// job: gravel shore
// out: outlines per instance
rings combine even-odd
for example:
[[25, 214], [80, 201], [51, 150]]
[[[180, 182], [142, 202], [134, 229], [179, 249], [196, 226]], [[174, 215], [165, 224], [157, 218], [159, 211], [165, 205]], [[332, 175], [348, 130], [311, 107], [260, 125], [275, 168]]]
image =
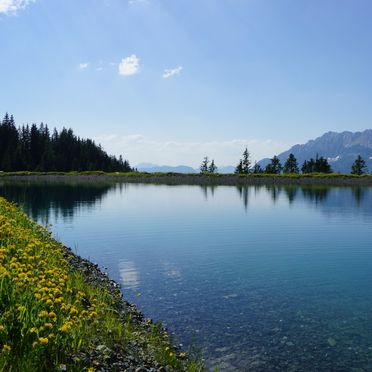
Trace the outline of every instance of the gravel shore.
[[[138, 341], [129, 341], [124, 349], [122, 345], [116, 345], [115, 348], [110, 349], [104, 345], [100, 345], [88, 353], [77, 355], [72, 355], [72, 359], [76, 358], [94, 366], [94, 372], [122, 371], [137, 372], [174, 371], [174, 369], [167, 366], [161, 365], [154, 361], [151, 355], [147, 355], [140, 346]], [[120, 285], [111, 279], [95, 264], [73, 253], [70, 248], [64, 247], [64, 255], [69, 261], [71, 271], [77, 270], [83, 273], [88, 283], [107, 290], [115, 300], [115, 310], [124, 323], [130, 319], [136, 329], [140, 329], [145, 332], [149, 332], [152, 325], [152, 320], [146, 319], [140, 311], [135, 306], [124, 299], [120, 289]], [[61, 371], [67, 370], [65, 366], [61, 365]], [[165, 328], [162, 332], [166, 333]]]
[[18, 180], [41, 181], [69, 181], [78, 180], [91, 182], [108, 181], [117, 181], [127, 183], [144, 183], [174, 185], [229, 185], [233, 186], [240, 185], [313, 185], [346, 186], [372, 186], [372, 176], [367, 176], [357, 177], [348, 175], [310, 176], [307, 175], [294, 177], [279, 175], [281, 176], [259, 175], [233, 175], [229, 174], [211, 175], [194, 174], [190, 175], [186, 174], [152, 174], [147, 174], [133, 175], [128, 176], [124, 175], [106, 174], [71, 174], [55, 175], [51, 174], [29, 175], [4, 175], [0, 177], [0, 180]]

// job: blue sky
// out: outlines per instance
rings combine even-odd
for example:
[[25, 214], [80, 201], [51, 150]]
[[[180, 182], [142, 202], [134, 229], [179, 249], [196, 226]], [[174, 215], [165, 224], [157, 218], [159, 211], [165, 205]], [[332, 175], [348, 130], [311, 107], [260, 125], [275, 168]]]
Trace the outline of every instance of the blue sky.
[[0, 0], [0, 115], [7, 111], [14, 114], [18, 124], [44, 121], [51, 127], [72, 127], [78, 136], [95, 138], [109, 153], [122, 154], [134, 165], [140, 162], [199, 165], [204, 155], [214, 158], [217, 165], [236, 164], [246, 145], [255, 159], [271, 156], [297, 143], [302, 143], [327, 131], [362, 130], [372, 127], [372, 1], [366, 0], [88, 0]]

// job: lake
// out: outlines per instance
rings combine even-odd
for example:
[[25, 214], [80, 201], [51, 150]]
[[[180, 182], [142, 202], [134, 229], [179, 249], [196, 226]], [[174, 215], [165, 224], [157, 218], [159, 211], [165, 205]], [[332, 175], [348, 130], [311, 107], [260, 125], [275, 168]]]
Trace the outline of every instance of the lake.
[[162, 321], [183, 349], [191, 348], [202, 355], [208, 369], [262, 371], [355, 371], [372, 370], [372, 188], [269, 186], [234, 187], [176, 186], [113, 183], [0, 181], [0, 195], [19, 203], [29, 216], [41, 223], [51, 225], [52, 234], [80, 255], [98, 264], [115, 280], [120, 282], [125, 298], [136, 304], [146, 317]]

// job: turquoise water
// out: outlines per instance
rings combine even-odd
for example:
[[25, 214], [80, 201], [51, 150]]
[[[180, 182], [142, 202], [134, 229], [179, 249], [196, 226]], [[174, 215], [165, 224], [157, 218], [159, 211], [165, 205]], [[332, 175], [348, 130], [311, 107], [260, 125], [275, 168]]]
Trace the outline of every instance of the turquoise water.
[[81, 255], [97, 263], [121, 284], [125, 298], [137, 304], [147, 317], [163, 321], [176, 340], [186, 349], [191, 345], [202, 353], [209, 370], [218, 365], [220, 370], [277, 371], [371, 371], [372, 367], [372, 188], [286, 187], [253, 187], [240, 188], [228, 186], [213, 187], [149, 185], [110, 183], [33, 183], [0, 181], [0, 194], [21, 204], [28, 214], [43, 224], [52, 224], [53, 235]]

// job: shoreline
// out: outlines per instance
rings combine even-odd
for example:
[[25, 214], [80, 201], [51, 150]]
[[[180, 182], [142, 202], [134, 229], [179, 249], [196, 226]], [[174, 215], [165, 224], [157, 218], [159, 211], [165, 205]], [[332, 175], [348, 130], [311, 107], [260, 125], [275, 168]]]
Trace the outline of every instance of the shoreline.
[[266, 185], [308, 185], [347, 186], [372, 186], [372, 175], [366, 175], [361, 176], [337, 174], [320, 174], [298, 175], [267, 175], [263, 174], [255, 175], [215, 174], [211, 175], [197, 174], [157, 173], [153, 174], [149, 173], [129, 173], [131, 174], [119, 173], [89, 172], [75, 173], [47, 173], [20, 172], [16, 173], [0, 173], [0, 180], [51, 181], [64, 181], [79, 180], [91, 182], [110, 181], [119, 181], [125, 183], [138, 183], [153, 184], [176, 185], [211, 185], [216, 186], [220, 185], [233, 186]]
[[197, 361], [180, 349], [160, 321], [155, 323], [124, 298], [120, 285], [109, 277], [98, 265], [76, 254], [69, 248], [52, 237], [50, 232], [27, 216], [18, 206], [0, 197], [0, 292], [2, 311], [0, 318], [0, 370], [55, 371], [126, 371], [159, 372], [183, 371], [198, 372], [204, 370], [201, 361]]
[[[63, 245], [62, 249], [64, 257], [69, 261], [71, 271], [77, 270], [82, 272], [88, 284], [107, 290], [115, 300], [115, 310], [119, 316], [123, 318], [123, 322], [129, 317], [134, 324], [147, 332], [154, 324], [152, 319], [146, 318], [142, 312], [132, 303], [126, 300], [121, 290], [121, 285], [112, 279], [96, 264], [89, 260], [84, 258], [73, 252], [71, 248]], [[107, 371], [123, 371], [135, 371], [140, 370], [141, 372], [152, 371], [164, 372], [170, 370], [165, 366], [151, 360], [139, 356], [137, 351], [135, 345], [128, 345], [125, 354], [120, 349], [112, 350], [106, 347], [98, 347], [89, 354], [84, 356], [100, 370]], [[159, 332], [168, 337], [168, 331], [160, 324]], [[172, 342], [174, 350], [182, 355], [181, 351]]]

